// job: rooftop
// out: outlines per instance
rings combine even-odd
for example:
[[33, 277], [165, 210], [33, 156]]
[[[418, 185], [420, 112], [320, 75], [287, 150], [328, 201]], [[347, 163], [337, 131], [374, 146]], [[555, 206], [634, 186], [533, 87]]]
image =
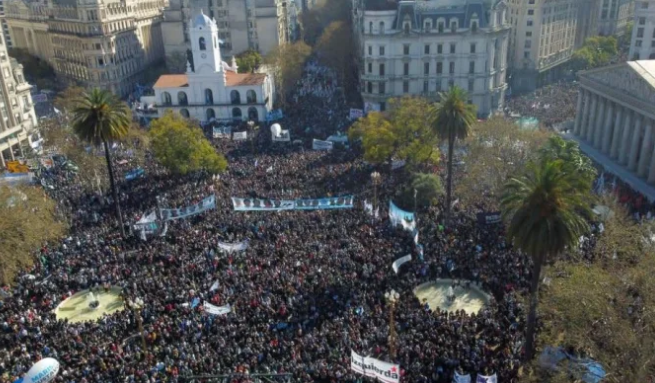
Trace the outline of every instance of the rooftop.
[[160, 76], [156, 83], [154, 84], [153, 88], [167, 88], [184, 87], [188, 87], [188, 76], [185, 74], [173, 74], [171, 75], [164, 75]]
[[[262, 85], [266, 77], [266, 74], [260, 73], [236, 73], [232, 71], [226, 71], [226, 84], [228, 87]], [[154, 88], [173, 88], [188, 87], [189, 83], [187, 74], [173, 74], [169, 75], [161, 75], [154, 85]]]

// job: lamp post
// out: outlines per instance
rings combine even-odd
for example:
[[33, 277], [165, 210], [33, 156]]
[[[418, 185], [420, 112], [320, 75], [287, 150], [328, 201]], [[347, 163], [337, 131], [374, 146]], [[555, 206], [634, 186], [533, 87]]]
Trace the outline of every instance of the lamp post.
[[249, 133], [251, 136], [250, 140], [251, 144], [251, 151], [254, 156], [254, 128], [255, 122], [251, 120], [250, 119], [247, 123], [249, 127]]
[[141, 298], [137, 297], [136, 299], [127, 301], [127, 305], [132, 311], [136, 318], [137, 322], [138, 328], [142, 342], [142, 347], [147, 356], [147, 347], [145, 338], [144, 333], [141, 312], [144, 306], [144, 302]]
[[395, 320], [394, 313], [397, 302], [399, 298], [399, 294], [393, 289], [384, 295], [390, 305], [389, 310], [389, 331], [388, 344], [390, 356], [393, 362], [396, 358], [396, 346], [397, 336], [395, 328]]
[[380, 184], [381, 180], [381, 176], [379, 172], [375, 171], [375, 172], [371, 173], [371, 180], [374, 187], [374, 192], [373, 211], [374, 221], [376, 218], [375, 212], [377, 209], [377, 186]]

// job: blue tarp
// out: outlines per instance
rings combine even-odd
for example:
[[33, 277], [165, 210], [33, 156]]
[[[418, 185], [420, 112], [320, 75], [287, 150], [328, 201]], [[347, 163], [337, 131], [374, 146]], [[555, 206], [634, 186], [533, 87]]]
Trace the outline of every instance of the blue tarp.
[[568, 369], [570, 374], [586, 383], [600, 383], [607, 373], [599, 363], [589, 358], [579, 358], [566, 352], [563, 348], [547, 346], [539, 357], [538, 362], [544, 368], [555, 370], [560, 368], [559, 364], [565, 360], [569, 361]]

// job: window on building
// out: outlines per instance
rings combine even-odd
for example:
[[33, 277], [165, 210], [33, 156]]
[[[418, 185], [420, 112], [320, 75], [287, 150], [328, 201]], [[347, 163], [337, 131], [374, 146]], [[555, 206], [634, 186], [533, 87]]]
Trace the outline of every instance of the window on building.
[[444, 31], [445, 26], [443, 21], [439, 21], [438, 24], [438, 31], [439, 33], [443, 33]]
[[471, 20], [471, 30], [473, 33], [477, 32], [478, 28], [478, 22], [477, 20], [473, 20], [472, 22]]
[[476, 43], [471, 43], [470, 46], [470, 53], [476, 53]]
[[207, 105], [211, 105], [214, 103], [213, 94], [212, 90], [207, 88], [206, 90], [205, 88], [205, 102]]
[[409, 55], [410, 53], [410, 45], [408, 44], [404, 44], [403, 47], [403, 54], [405, 55]]
[[184, 109], [180, 109], [180, 114], [185, 118], [189, 118], [190, 116], [189, 112], [188, 110], [183, 108]]
[[404, 76], [408, 76], [409, 74], [409, 63], [404, 63], [403, 68], [403, 74]]
[[651, 47], [654, 48], [655, 48], [655, 41], [651, 41]]
[[371, 94], [372, 92], [372, 82], [367, 82], [367, 93]]
[[525, 34], [526, 37], [532, 37], [532, 31], [527, 31]]
[[246, 97], [248, 105], [249, 104], [253, 104], [257, 103], [257, 95], [255, 91], [251, 89], [246, 92]]
[[206, 45], [204, 37], [200, 37], [199, 40], [199, 50], [203, 51], [206, 50]]
[[438, 44], [437, 47], [437, 54], [443, 54], [443, 44]]
[[646, 21], [646, 18], [644, 17], [640, 17], [639, 20], [639, 25], [645, 25]]
[[385, 32], [385, 23], [381, 21], [379, 23], [379, 32], [380, 34], [384, 34]]
[[451, 43], [450, 46], [450, 52], [451, 54], [455, 54], [456, 52], [456, 43]]
[[432, 21], [430, 19], [426, 19], [424, 23], [424, 30], [427, 31], [431, 30], [432, 28]]
[[178, 104], [179, 105], [188, 105], [188, 99], [186, 93], [182, 91], [180, 91], [177, 96]]
[[386, 102], [380, 102], [380, 111], [384, 112], [385, 110], [386, 112]]
[[527, 20], [527, 26], [529, 27], [533, 26], [533, 20]]
[[428, 55], [429, 53], [430, 55], [430, 46], [431, 45], [428, 44], [424, 45], [424, 54]]
[[451, 19], [450, 24], [451, 33], [456, 33], [458, 28], [458, 24], [457, 20], [452, 20]]
[[637, 33], [637, 38], [643, 38], [644, 36], [644, 29], [645, 28], [642, 27], [638, 28]]
[[231, 104], [241, 104], [240, 93], [238, 90], [232, 90], [230, 94]]
[[633, 56], [633, 59], [631, 60], [636, 61], [640, 59], [640, 55], [639, 53], [635, 53]]
[[448, 85], [449, 89], [453, 87], [454, 85], [454, 78], [453, 80], [452, 78], [448, 80]]
[[449, 62], [449, 74], [454, 74], [455, 72], [455, 62]]
[[409, 93], [409, 83], [408, 81], [404, 81], [403, 84], [403, 93]]
[[525, 59], [529, 59], [530, 57], [530, 53], [529, 51], [525, 51], [524, 53], [524, 57]]
[[369, 62], [367, 65], [368, 69], [368, 73], [371, 74], [372, 72], [372, 66], [373, 64]]
[[385, 94], [386, 88], [386, 83], [384, 82], [380, 82], [379, 84], [378, 91], [379, 89], [379, 94]]
[[533, 9], [529, 9], [527, 12], [528, 15], [534, 15], [534, 11]]
[[369, 22], [369, 34], [373, 34], [373, 22]]
[[470, 61], [469, 66], [469, 74], [474, 74], [475, 72], [475, 61]]
[[424, 65], [424, 75], [429, 75], [429, 69], [430, 65], [429, 62], [425, 62]]
[[161, 96], [161, 101], [163, 105], [171, 105], [172, 103], [172, 99], [170, 93], [166, 92], [163, 92]]
[[379, 74], [380, 76], [384, 76], [385, 74], [385, 64], [379, 64]]
[[531, 48], [531, 40], [525, 40], [524, 47], [524, 48], [529, 49]]
[[635, 46], [637, 47], [641, 47], [642, 45], [642, 40], [636, 40], [635, 42]]
[[443, 63], [441, 62], [437, 62], [436, 67], [436, 71], [437, 75], [441, 75], [443, 70]]
[[235, 120], [242, 120], [242, 112], [240, 108], [235, 107], [235, 108], [232, 109], [232, 118]]
[[424, 81], [423, 84], [423, 92], [426, 93], [429, 91], [429, 83], [428, 81]]
[[649, 5], [650, 4], [646, 1], [643, 1], [641, 4], [641, 8], [644, 9], [648, 9]]
[[380, 56], [384, 56], [385, 54], [385, 48], [384, 46], [380, 46], [379, 49], [379, 54]]
[[436, 84], [436, 88], [434, 89], [438, 92], [440, 92], [442, 90], [441, 83], [441, 79], [437, 79]]
[[474, 80], [469, 80], [468, 83], [468, 92], [473, 92], [474, 90]]

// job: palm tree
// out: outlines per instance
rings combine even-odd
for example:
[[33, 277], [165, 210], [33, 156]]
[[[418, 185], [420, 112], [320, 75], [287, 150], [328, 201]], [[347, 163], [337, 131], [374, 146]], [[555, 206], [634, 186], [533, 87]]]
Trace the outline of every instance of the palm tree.
[[467, 137], [473, 124], [476, 120], [476, 105], [468, 103], [468, 95], [464, 90], [456, 86], [452, 86], [449, 91], [439, 95], [441, 101], [437, 106], [434, 124], [434, 128], [439, 137], [447, 139], [448, 143], [447, 181], [446, 192], [446, 225], [450, 221], [452, 194], [453, 152], [456, 139], [463, 139]]
[[125, 233], [114, 176], [108, 142], [119, 140], [127, 135], [130, 125], [130, 119], [127, 105], [122, 102], [113, 94], [105, 90], [95, 89], [89, 92], [85, 92], [77, 101], [72, 113], [72, 128], [76, 135], [82, 140], [97, 146], [101, 144], [104, 146], [105, 155], [114, 202], [121, 232], [124, 238]]
[[575, 172], [567, 172], [565, 162], [561, 160], [542, 159], [542, 160], [528, 164], [525, 173], [519, 177], [510, 179], [505, 186], [501, 201], [501, 206], [504, 218], [509, 221], [507, 229], [509, 240], [518, 248], [532, 258], [533, 266], [530, 288], [530, 304], [527, 322], [525, 358], [530, 361], [534, 354], [534, 340], [536, 321], [536, 309], [538, 301], [538, 292], [542, 267], [545, 261], [564, 251], [567, 247], [571, 249], [577, 245], [580, 236], [590, 229], [585, 217], [589, 217], [591, 196], [589, 188], [578, 182], [579, 175]]

